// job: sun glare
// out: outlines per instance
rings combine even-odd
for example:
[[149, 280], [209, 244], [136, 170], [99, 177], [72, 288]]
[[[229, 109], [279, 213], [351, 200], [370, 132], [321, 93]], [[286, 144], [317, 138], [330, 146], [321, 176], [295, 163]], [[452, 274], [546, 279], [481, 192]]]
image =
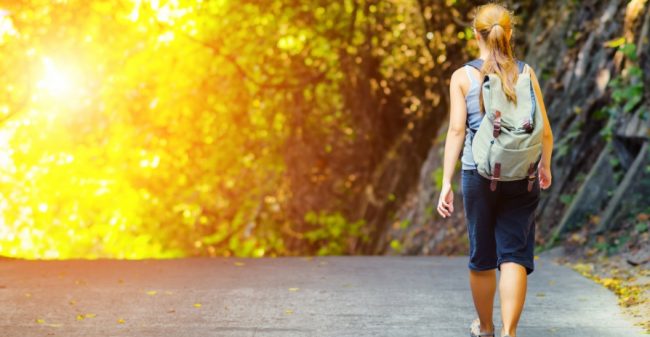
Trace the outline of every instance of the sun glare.
[[76, 88], [75, 77], [71, 70], [61, 67], [53, 62], [49, 57], [43, 57], [44, 72], [44, 76], [38, 84], [39, 88], [43, 89], [50, 94], [56, 97], [68, 96], [74, 93]]

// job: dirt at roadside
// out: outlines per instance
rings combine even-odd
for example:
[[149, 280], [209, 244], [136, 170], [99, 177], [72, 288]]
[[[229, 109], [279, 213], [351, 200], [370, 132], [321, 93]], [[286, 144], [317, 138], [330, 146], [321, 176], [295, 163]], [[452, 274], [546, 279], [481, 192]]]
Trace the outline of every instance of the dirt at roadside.
[[650, 334], [650, 232], [647, 227], [648, 226], [627, 226], [619, 231], [602, 236], [587, 239], [585, 233], [578, 232], [570, 234], [564, 244], [542, 253], [567, 266], [609, 289], [618, 296], [620, 305], [623, 311], [634, 324], [643, 328], [647, 334]]

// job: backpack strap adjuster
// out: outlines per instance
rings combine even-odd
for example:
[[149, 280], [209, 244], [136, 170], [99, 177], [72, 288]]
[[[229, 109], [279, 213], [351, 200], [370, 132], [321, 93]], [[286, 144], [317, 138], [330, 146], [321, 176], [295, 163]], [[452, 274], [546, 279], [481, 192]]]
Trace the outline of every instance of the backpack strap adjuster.
[[528, 184], [527, 188], [528, 192], [532, 191], [532, 187], [535, 179], [534, 171], [535, 173], [535, 163], [530, 163], [530, 165], [528, 171], [529, 176], [528, 177]]
[[497, 162], [498, 163], [495, 163], [493, 175], [491, 175], [490, 180], [491, 180], [490, 187], [491, 191], [495, 191], [496, 190], [497, 182], [500, 178], [500, 173], [501, 163]]

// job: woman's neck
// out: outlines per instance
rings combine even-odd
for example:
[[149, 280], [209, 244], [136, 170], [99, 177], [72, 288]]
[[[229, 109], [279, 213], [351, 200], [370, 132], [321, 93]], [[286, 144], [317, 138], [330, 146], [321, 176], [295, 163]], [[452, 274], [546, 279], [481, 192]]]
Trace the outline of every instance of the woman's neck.
[[487, 60], [489, 53], [488, 51], [481, 48], [480, 50], [480, 54], [479, 58], [485, 61], [486, 60]]

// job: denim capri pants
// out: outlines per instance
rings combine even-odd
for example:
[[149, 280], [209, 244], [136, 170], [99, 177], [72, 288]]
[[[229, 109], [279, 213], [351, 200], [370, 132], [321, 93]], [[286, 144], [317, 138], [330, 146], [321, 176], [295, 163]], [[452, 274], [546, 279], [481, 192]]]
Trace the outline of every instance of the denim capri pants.
[[462, 192], [470, 249], [468, 267], [473, 270], [480, 271], [499, 268], [502, 262], [515, 262], [525, 267], [527, 275], [531, 274], [534, 269], [535, 223], [535, 212], [540, 200], [539, 178], [536, 177], [531, 191], [527, 191], [528, 179], [513, 181], [499, 181], [495, 191], [490, 191], [490, 180], [480, 175], [476, 169], [469, 170], [463, 169], [461, 175]]

